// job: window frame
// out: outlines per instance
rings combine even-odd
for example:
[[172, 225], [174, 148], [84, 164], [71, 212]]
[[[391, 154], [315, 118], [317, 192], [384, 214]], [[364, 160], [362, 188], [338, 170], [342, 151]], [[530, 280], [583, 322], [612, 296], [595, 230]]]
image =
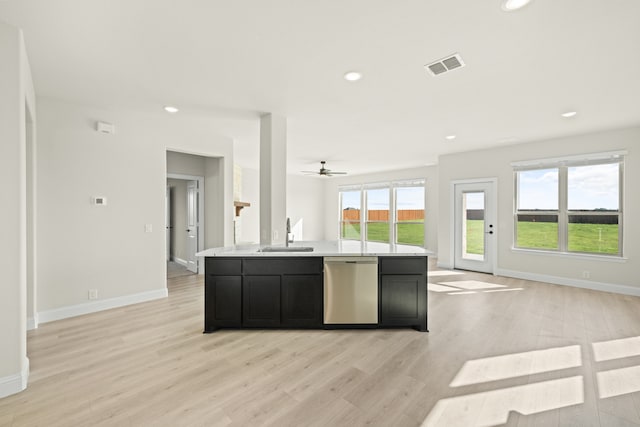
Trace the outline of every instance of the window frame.
[[[622, 258], [624, 254], [624, 230], [623, 226], [624, 212], [624, 166], [626, 150], [617, 152], [599, 153], [581, 156], [572, 156], [562, 159], [551, 159], [528, 162], [520, 162], [512, 163], [514, 176], [513, 243], [513, 248], [519, 250], [543, 252], [552, 254], [575, 255], [585, 255], [599, 257], [609, 257]], [[618, 211], [592, 211], [570, 210], [568, 206], [569, 197], [568, 180], [568, 170], [573, 167], [603, 165], [606, 164], [618, 164]], [[569, 220], [571, 215], [593, 216], [616, 215], [618, 219], [618, 249], [617, 253], [590, 252], [569, 250]], [[519, 210], [519, 172], [544, 169], [558, 169], [558, 210]], [[558, 221], [558, 249], [522, 247], [518, 245], [518, 215], [557, 215]]]
[[[342, 202], [343, 200], [343, 193], [353, 191], [360, 191], [360, 242], [364, 244], [365, 242], [380, 243], [387, 243], [393, 245], [403, 245], [421, 247], [426, 247], [426, 210], [427, 206], [426, 202], [427, 190], [426, 186], [427, 180], [424, 178], [415, 178], [384, 182], [380, 182], [352, 185], [338, 186], [338, 219], [338, 240], [358, 241], [355, 239], [343, 238], [342, 229], [344, 223]], [[415, 187], [421, 185], [424, 187], [424, 219], [422, 223], [424, 224], [423, 242], [422, 246], [405, 243], [398, 243], [396, 226], [398, 222], [396, 217], [397, 205], [396, 188], [403, 187]], [[389, 216], [388, 221], [369, 221], [368, 203], [367, 190], [385, 189], [389, 192]], [[367, 240], [369, 222], [384, 223], [388, 223], [389, 233], [389, 241], [385, 242], [372, 240]]]

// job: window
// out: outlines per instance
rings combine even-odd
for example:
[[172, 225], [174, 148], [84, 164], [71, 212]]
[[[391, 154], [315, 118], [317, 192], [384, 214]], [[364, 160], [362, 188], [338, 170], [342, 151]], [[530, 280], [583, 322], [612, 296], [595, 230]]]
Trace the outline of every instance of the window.
[[424, 247], [424, 239], [425, 231], [424, 226], [425, 204], [425, 194], [424, 181], [397, 183], [395, 190], [395, 229], [396, 243], [401, 244], [414, 245]]
[[348, 190], [346, 191], [340, 192], [341, 216], [340, 239], [359, 240], [361, 239], [360, 231], [361, 211], [361, 190]]
[[384, 188], [370, 188], [365, 190], [367, 207], [366, 218], [366, 240], [371, 241], [388, 243], [390, 234], [389, 225], [389, 196], [390, 192], [388, 187]]
[[[425, 210], [425, 179], [378, 184], [370, 184], [339, 187], [340, 207], [340, 239], [403, 244], [425, 247], [425, 230], [424, 226]], [[365, 207], [364, 215], [361, 214], [361, 206]]]
[[526, 163], [514, 164], [516, 189], [515, 218], [515, 247], [522, 248], [577, 253], [612, 255], [622, 255], [622, 214], [621, 210], [622, 202], [623, 153], [617, 152], [536, 162], [536, 166]]

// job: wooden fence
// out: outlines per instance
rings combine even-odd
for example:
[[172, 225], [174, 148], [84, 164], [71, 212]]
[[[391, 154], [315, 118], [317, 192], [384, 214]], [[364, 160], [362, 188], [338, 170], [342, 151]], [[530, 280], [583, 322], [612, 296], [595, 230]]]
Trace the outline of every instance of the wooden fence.
[[[397, 221], [424, 221], [424, 210], [418, 209], [420, 210], [399, 210], [397, 213], [398, 216]], [[389, 210], [368, 210], [368, 221], [389, 221]], [[360, 221], [360, 209], [345, 209], [343, 212], [343, 221]]]

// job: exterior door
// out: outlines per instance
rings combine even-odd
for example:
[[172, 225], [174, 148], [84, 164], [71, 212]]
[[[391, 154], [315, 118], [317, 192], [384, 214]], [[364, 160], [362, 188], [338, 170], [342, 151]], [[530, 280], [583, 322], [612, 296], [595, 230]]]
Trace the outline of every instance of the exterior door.
[[454, 268], [488, 273], [493, 273], [496, 241], [496, 226], [494, 200], [494, 181], [487, 182], [459, 183], [454, 184], [455, 209], [454, 258]]
[[198, 210], [199, 196], [198, 185], [198, 181], [193, 180], [187, 182], [187, 226], [186, 230], [187, 234], [187, 269], [192, 272], [197, 273], [198, 269], [196, 254], [198, 247], [198, 229], [199, 225]]

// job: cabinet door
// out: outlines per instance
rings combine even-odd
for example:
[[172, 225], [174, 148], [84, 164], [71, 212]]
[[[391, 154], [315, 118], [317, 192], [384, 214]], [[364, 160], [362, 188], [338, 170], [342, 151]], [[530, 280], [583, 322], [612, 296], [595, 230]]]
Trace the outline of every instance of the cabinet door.
[[381, 275], [380, 286], [380, 324], [387, 326], [414, 326], [421, 330], [426, 330], [427, 295], [425, 275]]
[[244, 276], [244, 280], [242, 285], [243, 293], [243, 326], [264, 327], [279, 326], [281, 322], [281, 305], [280, 276]]
[[283, 326], [290, 327], [322, 327], [323, 300], [323, 284], [321, 275], [287, 275], [282, 277], [282, 320]]
[[205, 332], [209, 332], [213, 331], [219, 327], [239, 327], [242, 325], [241, 288], [242, 281], [241, 276], [218, 276], [208, 275], [206, 279], [205, 288]]

